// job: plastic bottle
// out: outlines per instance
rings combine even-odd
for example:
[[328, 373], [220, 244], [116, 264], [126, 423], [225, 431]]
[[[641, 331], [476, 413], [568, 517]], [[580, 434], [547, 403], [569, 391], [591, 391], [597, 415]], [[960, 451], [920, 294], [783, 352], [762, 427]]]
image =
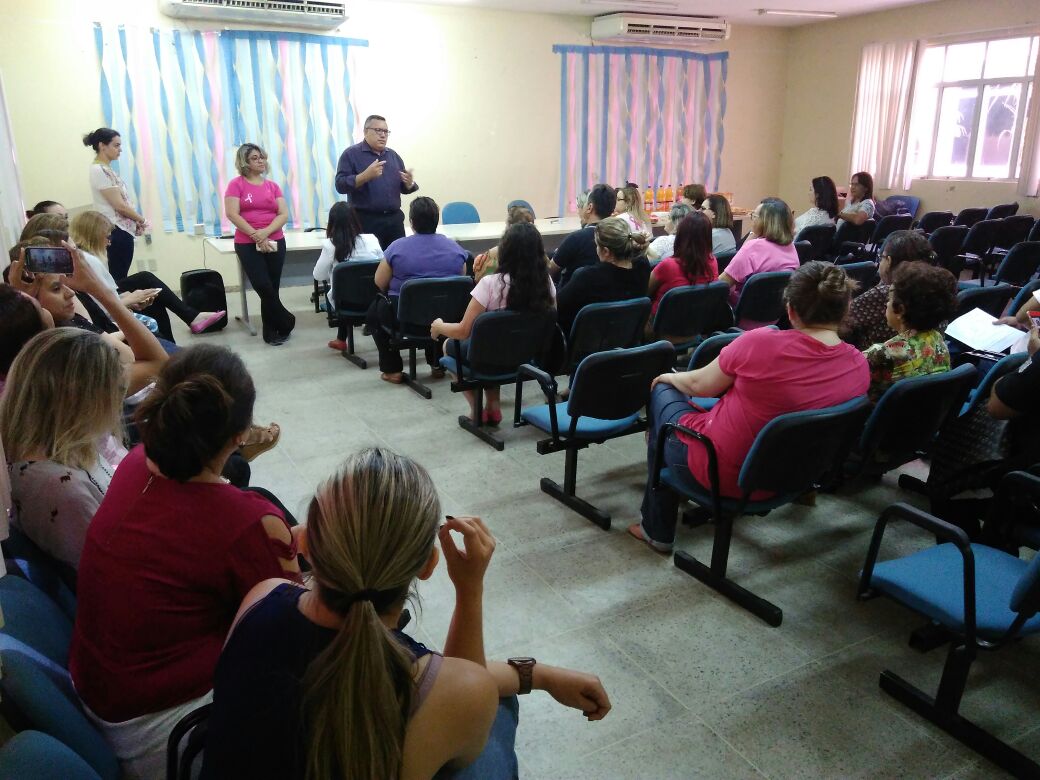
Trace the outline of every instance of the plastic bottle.
[[648, 185], [644, 192], [644, 210], [649, 214], [653, 209], [653, 187]]
[[663, 185], [659, 185], [656, 191], [656, 198], [659, 211], [660, 210], [664, 210], [668, 207], [665, 203], [665, 188]]
[[665, 190], [665, 209], [670, 209], [674, 201], [675, 191], [671, 185], [668, 185]]

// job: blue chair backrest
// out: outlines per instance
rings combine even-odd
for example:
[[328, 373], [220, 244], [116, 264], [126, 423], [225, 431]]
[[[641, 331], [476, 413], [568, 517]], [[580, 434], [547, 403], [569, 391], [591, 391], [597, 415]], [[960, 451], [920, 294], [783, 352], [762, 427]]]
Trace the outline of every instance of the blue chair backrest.
[[821, 409], [798, 411], [780, 415], [769, 422], [759, 433], [745, 459], [738, 478], [738, 484], [745, 495], [760, 490], [771, 491], [782, 495], [799, 494], [811, 488], [822, 475], [843, 461], [869, 413], [870, 405], [865, 396], [859, 396], [841, 404]]
[[959, 212], [955, 219], [953, 224], [957, 226], [964, 226], [969, 228], [979, 221], [985, 219], [989, 209], [978, 207], [964, 208]]
[[449, 202], [442, 207], [441, 216], [441, 222], [446, 225], [451, 224], [461, 224], [480, 223], [479, 213], [474, 205], [468, 202]]
[[655, 313], [652, 328], [655, 337], [679, 340], [692, 339], [733, 326], [733, 313], [728, 304], [729, 285], [724, 282], [714, 282], [706, 285], [686, 286], [673, 288], [664, 294]]
[[540, 364], [547, 351], [556, 326], [555, 309], [542, 312], [522, 312], [502, 310], [481, 313], [474, 321], [466, 361], [475, 375], [494, 376], [516, 372], [520, 365], [527, 363]]
[[928, 237], [929, 244], [936, 255], [936, 263], [956, 274], [964, 267], [963, 261], [956, 258], [968, 234], [969, 228], [962, 225], [948, 225], [935, 228]]
[[346, 314], [364, 314], [379, 293], [374, 281], [375, 272], [381, 262], [377, 260], [349, 260], [337, 263], [332, 272], [332, 286], [337, 311]]
[[39, 731], [29, 730], [18, 733], [0, 749], [0, 776], [6, 780], [100, 780], [99, 775], [78, 755], [61, 742]]
[[925, 235], [929, 235], [937, 229], [941, 227], [952, 225], [954, 218], [953, 212], [947, 211], [932, 211], [924, 214], [919, 222], [918, 227]]
[[940, 427], [952, 410], [959, 410], [976, 378], [974, 366], [964, 364], [950, 371], [902, 379], [892, 384], [879, 399], [864, 428], [860, 441], [860, 450], [867, 458], [881, 452], [887, 463], [904, 463], [915, 458], [917, 452], [928, 448]]
[[570, 388], [567, 411], [575, 423], [580, 416], [608, 420], [619, 420], [637, 413], [649, 402], [651, 382], [654, 378], [670, 369], [674, 358], [674, 349], [669, 342], [661, 340], [644, 346], [602, 352], [588, 356], [579, 364]]
[[737, 248], [725, 252], [721, 252], [716, 255], [717, 266], [720, 274], [724, 271], [737, 252]]
[[835, 255], [841, 253], [843, 246], [846, 242], [859, 243], [866, 243], [875, 228], [875, 220], [869, 219], [859, 226], [844, 220], [837, 226], [830, 254]]
[[842, 264], [841, 268], [845, 271], [846, 275], [856, 281], [860, 285], [855, 292], [856, 296], [874, 287], [879, 281], [878, 265], [870, 260], [852, 263]]
[[836, 230], [834, 224], [819, 224], [802, 228], [795, 237], [795, 242], [807, 241], [813, 246], [809, 259], [820, 259], [831, 248]]
[[507, 212], [514, 207], [521, 207], [530, 211], [533, 217], [535, 215], [535, 211], [528, 201], [521, 199], [514, 199], [507, 204]]
[[792, 271], [777, 271], [753, 274], [744, 284], [734, 311], [734, 320], [739, 325], [742, 320], [771, 323], [780, 319], [784, 312], [783, 291], [792, 276]]
[[1003, 357], [990, 367], [980, 383], [973, 389], [961, 409], [960, 416], [964, 416], [978, 407], [987, 403], [996, 382], [1005, 375], [1016, 371], [1029, 357], [1028, 353], [1022, 352], [1008, 355]]
[[1035, 221], [1031, 215], [1024, 214], [1007, 217], [1001, 221], [1001, 225], [996, 237], [995, 246], [1005, 249], [1009, 249], [1019, 242], [1027, 240]]
[[991, 207], [986, 214], [986, 219], [1001, 219], [1017, 214], [1019, 206], [1017, 202], [1007, 204], [1002, 204]]
[[892, 214], [881, 218], [877, 223], [871, 236], [869, 243], [874, 246], [879, 246], [892, 233], [901, 230], [908, 230], [911, 226], [913, 219], [911, 214]]
[[567, 340], [568, 350], [568, 364], [565, 370], [570, 374], [587, 355], [606, 350], [631, 347], [639, 343], [651, 309], [651, 299], [643, 297], [629, 300], [589, 304], [580, 309], [573, 323]]
[[1034, 223], [1027, 237], [1027, 240], [1032, 241], [1040, 241], [1040, 219], [1037, 219]]
[[1040, 267], [1040, 241], [1021, 241], [1014, 244], [1002, 260], [993, 277], [995, 281], [1011, 284], [1017, 287], [1026, 284], [1037, 272]]
[[731, 343], [742, 334], [738, 332], [716, 334], [702, 341], [692, 352], [688, 366], [688, 370], [695, 370], [708, 365], [718, 357], [724, 347]]
[[32, 728], [47, 734], [63, 743], [83, 759], [104, 780], [117, 780], [120, 776], [119, 764], [110, 746], [89, 721], [83, 711], [67, 673], [39, 658], [26, 649], [19, 650], [5, 637], [0, 634], [0, 661], [3, 667], [3, 675], [0, 679], [0, 693], [7, 704], [13, 707], [22, 728]]
[[2, 542], [4, 557], [10, 560], [12, 564], [11, 574], [19, 574], [34, 585], [52, 600], [72, 622], [75, 618], [77, 601], [74, 589], [76, 572], [72, 567], [56, 560], [41, 550], [23, 532], [12, 526], [9, 530], [9, 537]]
[[920, 206], [920, 198], [915, 196], [907, 195], [892, 195], [884, 200], [889, 208], [889, 214], [898, 215], [908, 214], [913, 218], [916, 214]]
[[1013, 611], [1023, 614], [1027, 619], [1040, 610], [1040, 554], [1034, 556], [1029, 566], [1016, 585], [1012, 593], [1009, 607]]
[[[1012, 314], [1016, 314], [1031, 298], [1035, 302], [1034, 292], [1040, 289], [1040, 279], [1034, 279], [1022, 286], [1013, 300], [1008, 310]], [[1036, 303], [1036, 307], [1040, 310], [1040, 303]]]
[[960, 290], [957, 294], [957, 303], [954, 318], [961, 316], [978, 307], [995, 318], [999, 318], [1016, 292], [1015, 288], [1008, 284], [997, 284], [989, 287], [977, 287]]
[[51, 599], [29, 581], [17, 576], [9, 575], [0, 578], [0, 607], [3, 611], [4, 624], [2, 632], [24, 643], [61, 667], [67, 667], [73, 625], [71, 621]]
[[406, 335], [416, 338], [429, 338], [429, 326], [438, 316], [446, 322], [460, 322], [469, 303], [473, 280], [467, 276], [457, 276], [427, 279], [410, 279], [401, 286], [398, 305], [397, 318], [402, 330]]
[[985, 219], [973, 224], [965, 238], [960, 251], [964, 254], [983, 255], [989, 252], [995, 244], [1001, 224], [1001, 220]]

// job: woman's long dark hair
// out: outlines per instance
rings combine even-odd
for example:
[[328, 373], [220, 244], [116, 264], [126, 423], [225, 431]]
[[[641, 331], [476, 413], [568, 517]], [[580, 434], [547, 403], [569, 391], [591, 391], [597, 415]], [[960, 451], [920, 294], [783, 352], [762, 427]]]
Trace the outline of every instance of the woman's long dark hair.
[[326, 236], [332, 242], [335, 252], [334, 257], [337, 262], [349, 259], [355, 249], [357, 239], [363, 230], [354, 207], [347, 203], [341, 201], [336, 203], [330, 208]]
[[832, 219], [836, 218], [839, 212], [837, 190], [833, 180], [827, 176], [822, 176], [812, 179], [811, 184], [813, 188], [816, 206], [827, 213]]
[[710, 270], [708, 261], [712, 251], [712, 226], [707, 216], [700, 211], [695, 211], [681, 220], [676, 231], [673, 253], [681, 268], [686, 279], [692, 284], [696, 278], [709, 276]]
[[506, 228], [498, 247], [499, 264], [498, 269], [500, 274], [508, 274], [510, 278], [506, 301], [507, 309], [515, 311], [545, 311], [555, 306], [550, 291], [550, 279], [542, 237], [533, 223], [522, 222]]

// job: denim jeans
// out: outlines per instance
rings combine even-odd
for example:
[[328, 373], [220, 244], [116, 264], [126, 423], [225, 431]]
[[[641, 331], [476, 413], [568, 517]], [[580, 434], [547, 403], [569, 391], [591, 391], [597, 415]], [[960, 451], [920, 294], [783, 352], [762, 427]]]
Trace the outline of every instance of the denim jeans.
[[482, 752], [473, 763], [460, 770], [452, 771], [443, 769], [435, 775], [435, 780], [518, 780], [518, 763], [515, 751], [515, 741], [518, 722], [519, 699], [515, 696], [500, 699], [499, 707], [486, 744]]

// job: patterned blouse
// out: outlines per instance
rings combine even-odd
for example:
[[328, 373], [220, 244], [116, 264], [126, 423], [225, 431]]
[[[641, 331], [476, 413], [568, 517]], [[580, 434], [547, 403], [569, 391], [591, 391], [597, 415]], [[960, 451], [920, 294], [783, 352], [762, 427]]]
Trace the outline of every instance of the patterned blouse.
[[891, 285], [880, 283], [853, 299], [845, 320], [840, 330], [841, 338], [863, 352], [872, 345], [882, 343], [895, 336], [896, 332], [888, 325], [886, 314], [887, 304]]
[[874, 344], [864, 352], [870, 371], [870, 384], [868, 395], [871, 402], [876, 403], [880, 397], [892, 384], [901, 379], [949, 371], [951, 363], [949, 352], [942, 333], [936, 329], [922, 332], [901, 333], [882, 343]]

